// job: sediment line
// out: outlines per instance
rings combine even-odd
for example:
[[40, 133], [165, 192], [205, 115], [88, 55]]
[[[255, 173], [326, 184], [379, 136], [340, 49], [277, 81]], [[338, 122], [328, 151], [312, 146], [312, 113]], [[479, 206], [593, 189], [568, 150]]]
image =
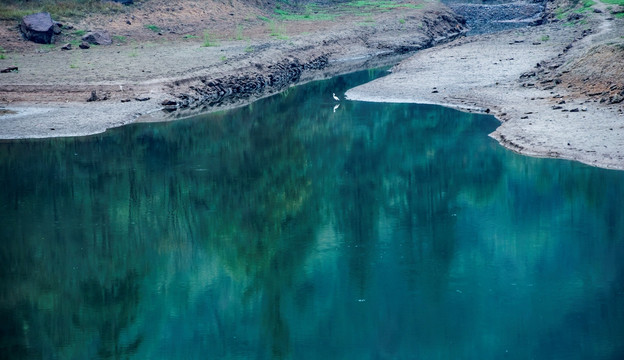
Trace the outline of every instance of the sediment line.
[[[255, 95], [272, 92], [278, 92], [298, 82], [303, 72], [307, 70], [322, 70], [328, 65], [329, 54], [324, 54], [304, 63], [297, 58], [287, 58], [275, 64], [266, 66], [268, 70], [266, 74], [258, 72], [249, 72], [242, 75], [231, 75], [214, 79], [207, 77], [198, 78], [202, 85], [189, 85], [190, 93], [180, 93], [173, 99], [169, 99], [162, 102], [163, 108], [170, 111], [185, 109], [194, 109], [236, 102], [247, 99]], [[261, 70], [264, 65], [257, 65]]]

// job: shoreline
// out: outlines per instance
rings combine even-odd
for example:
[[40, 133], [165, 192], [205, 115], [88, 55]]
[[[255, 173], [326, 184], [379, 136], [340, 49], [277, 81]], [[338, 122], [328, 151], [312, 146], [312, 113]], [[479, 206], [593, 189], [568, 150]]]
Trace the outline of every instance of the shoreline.
[[[149, 42], [135, 45], [99, 46], [89, 50], [34, 52], [13, 55], [20, 60], [20, 73], [0, 74], [0, 111], [0, 139], [82, 136], [100, 133], [107, 129], [141, 121], [167, 121], [190, 116], [200, 112], [217, 111], [247, 104], [259, 98], [269, 96], [297, 84], [381, 65], [392, 65], [410, 53], [462, 36], [466, 32], [461, 19], [440, 3], [429, 3], [423, 8], [400, 8], [401, 14], [406, 20], [400, 23], [393, 12], [380, 12], [371, 16], [371, 24], [360, 24], [361, 17], [345, 15], [345, 21], [309, 22], [302, 26], [299, 32], [282, 39], [267, 37], [263, 34], [243, 41], [235, 40], [219, 41], [218, 45], [205, 47], [198, 41], [188, 40], [157, 43]], [[87, 102], [94, 90], [99, 101]], [[167, 107], [181, 109], [168, 113], [159, 110]], [[70, 70], [50, 64], [72, 64]], [[0, 60], [0, 67], [15, 60]], [[258, 86], [248, 80], [261, 79]]]
[[[622, 20], [616, 25], [605, 26], [605, 16], [596, 15], [591, 25], [599, 30], [590, 32], [580, 29], [569, 29], [556, 23], [487, 35], [468, 37], [431, 49], [424, 50], [395, 66], [390, 75], [349, 90], [345, 94], [348, 99], [362, 101], [417, 103], [440, 105], [464, 111], [487, 113], [495, 116], [502, 124], [490, 135], [506, 148], [523, 155], [572, 160], [592, 166], [615, 170], [624, 170], [624, 102], [609, 103], [604, 97], [587, 95], [587, 90], [575, 91], [575, 83], [565, 79], [576, 71], [583, 77], [587, 76], [573, 67], [588, 53], [592, 54], [597, 47], [605, 46], [603, 40], [619, 34], [614, 28], [620, 28]], [[582, 86], [589, 77], [580, 80]], [[549, 39], [541, 42], [537, 39]]]
[[[0, 140], [94, 135], [116, 127], [138, 122], [172, 121], [208, 112], [243, 106], [258, 99], [278, 93], [290, 86], [369, 68], [395, 64], [390, 75], [347, 91], [345, 95], [350, 100], [431, 104], [494, 115], [502, 124], [490, 135], [508, 149], [528, 156], [562, 158], [609, 169], [624, 170], [624, 102], [609, 104], [576, 89], [566, 76], [584, 71], [570, 67], [598, 44], [603, 44], [624, 29], [624, 19], [607, 19], [607, 12], [590, 14], [587, 25], [571, 27], [558, 22], [488, 34], [463, 37], [467, 30], [448, 8], [440, 4], [429, 4], [426, 10], [403, 10], [411, 21], [399, 25], [392, 13], [375, 16], [376, 26], [364, 27], [350, 23], [337, 24], [331, 33], [324, 32], [321, 26], [315, 33], [298, 34], [287, 41], [259, 38], [247, 42], [227, 41], [216, 47], [200, 48], [196, 42], [169, 43], [135, 46], [100, 47], [92, 52], [70, 54], [60, 51], [44, 55], [59, 63], [79, 54], [82, 64], [101, 71], [88, 73], [91, 80], [85, 81], [82, 71], [73, 73], [62, 70], [48, 74], [41, 64], [46, 61], [41, 54], [22, 54], [36, 71], [20, 74], [0, 87]], [[139, 55], [119, 58], [121, 63], [112, 65], [105, 60], [110, 54], [136, 51]], [[85, 102], [92, 90], [104, 101]], [[244, 83], [249, 79], [261, 78], [260, 85]], [[171, 112], [161, 111], [169, 104], [178, 110]], [[324, 61], [319, 65], [307, 65], [322, 57]], [[161, 60], [148, 68], [156, 56]], [[120, 76], [119, 68], [129, 71]], [[577, 87], [587, 87], [582, 81]]]

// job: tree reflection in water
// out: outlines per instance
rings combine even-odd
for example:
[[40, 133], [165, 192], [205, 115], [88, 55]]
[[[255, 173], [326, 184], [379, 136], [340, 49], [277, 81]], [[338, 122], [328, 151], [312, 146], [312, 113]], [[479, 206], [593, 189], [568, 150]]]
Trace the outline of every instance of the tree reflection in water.
[[[524, 358], [566, 354], [561, 344], [571, 344], [583, 335], [587, 350], [606, 346], [608, 354], [616, 354], [622, 319], [618, 294], [623, 271], [616, 259], [623, 254], [624, 219], [613, 199], [624, 198], [623, 175], [570, 163], [521, 157], [504, 150], [485, 135], [497, 125], [494, 119], [431, 106], [345, 102], [334, 112], [332, 95], [380, 74], [374, 70], [305, 85], [240, 109], [170, 123], [133, 125], [84, 138], [0, 142], [0, 220], [0, 352], [12, 358], [251, 358], [401, 358], [410, 357], [467, 358], [494, 355], [521, 338], [515, 349]], [[603, 316], [592, 306], [598, 297], [605, 306], [609, 327], [592, 326], [593, 338], [566, 320], [577, 311], [588, 325]], [[582, 269], [582, 279], [603, 279], [595, 288], [577, 288], [577, 273], [556, 270], [571, 263]], [[535, 287], [508, 297], [510, 283], [523, 280]], [[556, 333], [563, 326], [571, 327], [555, 345], [538, 340]], [[555, 306], [558, 291], [575, 300], [574, 306]], [[535, 317], [515, 317], [528, 302]], [[582, 241], [583, 234], [591, 233], [594, 241]], [[599, 292], [605, 283], [613, 290]]]

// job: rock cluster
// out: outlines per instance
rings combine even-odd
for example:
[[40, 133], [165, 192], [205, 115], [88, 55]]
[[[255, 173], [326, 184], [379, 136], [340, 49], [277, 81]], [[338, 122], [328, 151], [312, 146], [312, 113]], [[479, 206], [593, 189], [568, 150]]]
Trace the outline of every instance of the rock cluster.
[[298, 82], [303, 72], [307, 70], [317, 70], [325, 68], [328, 63], [328, 55], [325, 54], [302, 64], [298, 59], [284, 59], [276, 64], [267, 66], [268, 71], [264, 73], [254, 72], [236, 76], [228, 76], [216, 79], [212, 79], [205, 77], [200, 79], [201, 85], [188, 87], [193, 93], [183, 93], [175, 95], [175, 99], [164, 100], [161, 104], [167, 110], [192, 109], [204, 106], [212, 106], [234, 102], [267, 92], [276, 92]]

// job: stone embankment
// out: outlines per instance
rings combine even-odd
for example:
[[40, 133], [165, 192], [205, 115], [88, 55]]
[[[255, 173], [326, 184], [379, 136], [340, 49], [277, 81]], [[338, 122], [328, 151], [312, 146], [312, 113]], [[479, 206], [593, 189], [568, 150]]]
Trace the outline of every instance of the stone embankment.
[[[252, 72], [241, 75], [229, 75], [221, 78], [213, 79], [202, 77], [198, 79], [202, 85], [190, 85], [189, 88], [193, 93], [181, 93], [174, 99], [169, 99], [162, 102], [164, 109], [171, 111], [182, 109], [195, 109], [201, 107], [207, 107], [240, 101], [265, 92], [277, 92], [298, 82], [303, 72], [307, 70], [322, 70], [328, 65], [328, 55], [324, 54], [302, 64], [298, 58], [285, 59], [274, 65], [269, 65], [267, 74]], [[179, 81], [174, 85], [179, 86], [184, 81]], [[262, 64], [258, 66], [259, 70], [263, 68]]]

